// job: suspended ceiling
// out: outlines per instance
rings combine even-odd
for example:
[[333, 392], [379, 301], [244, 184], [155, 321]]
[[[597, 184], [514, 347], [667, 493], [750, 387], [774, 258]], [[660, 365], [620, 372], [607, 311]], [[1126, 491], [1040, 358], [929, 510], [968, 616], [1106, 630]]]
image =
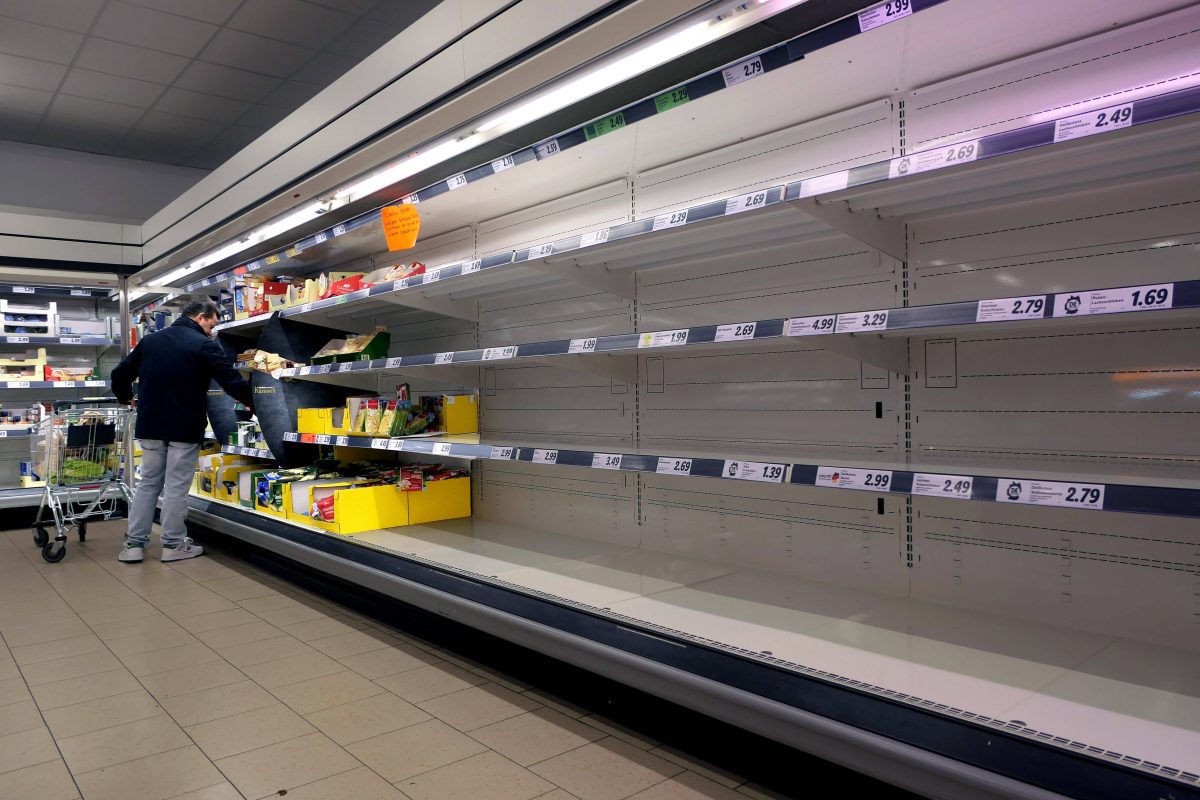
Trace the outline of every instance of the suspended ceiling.
[[436, 5], [439, 0], [0, 0], [0, 139], [206, 169], [214, 169]]

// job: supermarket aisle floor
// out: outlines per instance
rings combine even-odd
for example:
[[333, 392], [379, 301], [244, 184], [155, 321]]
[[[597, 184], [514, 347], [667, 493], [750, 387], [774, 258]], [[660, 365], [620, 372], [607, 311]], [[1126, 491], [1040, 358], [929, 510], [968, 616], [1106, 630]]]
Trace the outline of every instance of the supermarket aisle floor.
[[249, 800], [286, 795], [291, 800], [404, 800], [502, 799], [587, 800], [777, 797], [716, 768], [705, 765], [498, 673], [318, 598], [220, 553], [164, 566], [154, 545], [140, 566], [115, 561], [124, 522], [90, 524], [86, 544], [71, 543], [64, 563], [44, 564], [26, 529], [0, 532], [0, 800], [118, 799]]

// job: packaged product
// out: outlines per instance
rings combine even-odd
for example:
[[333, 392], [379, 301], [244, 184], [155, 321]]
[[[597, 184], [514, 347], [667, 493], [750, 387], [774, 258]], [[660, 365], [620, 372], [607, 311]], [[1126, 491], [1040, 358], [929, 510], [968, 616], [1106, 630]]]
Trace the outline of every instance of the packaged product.
[[394, 401], [381, 401], [383, 408], [381, 420], [377, 432], [377, 436], [392, 436], [391, 432], [397, 412], [397, 403]]
[[332, 494], [327, 497], [320, 499], [313, 503], [310, 515], [312, 518], [321, 520], [325, 522], [333, 522], [335, 519], [334, 496]]
[[364, 432], [371, 436], [379, 435], [380, 423], [382, 419], [382, 413], [379, 400], [376, 399], [368, 401], [365, 416], [365, 423]]

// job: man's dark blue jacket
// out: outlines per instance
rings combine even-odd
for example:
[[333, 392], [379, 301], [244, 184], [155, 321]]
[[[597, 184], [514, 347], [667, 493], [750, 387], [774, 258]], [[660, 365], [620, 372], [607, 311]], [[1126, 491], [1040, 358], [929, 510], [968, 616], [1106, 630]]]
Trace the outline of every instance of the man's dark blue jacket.
[[181, 318], [165, 329], [144, 337], [111, 373], [113, 394], [122, 402], [129, 402], [133, 396], [133, 381], [139, 380], [136, 437], [140, 439], [175, 441], [190, 443], [203, 441], [207, 423], [207, 394], [211, 381], [215, 380], [231, 396], [250, 407], [253, 399], [251, 386], [233, 367], [218, 343], [207, 336], [199, 324], [189, 318]]

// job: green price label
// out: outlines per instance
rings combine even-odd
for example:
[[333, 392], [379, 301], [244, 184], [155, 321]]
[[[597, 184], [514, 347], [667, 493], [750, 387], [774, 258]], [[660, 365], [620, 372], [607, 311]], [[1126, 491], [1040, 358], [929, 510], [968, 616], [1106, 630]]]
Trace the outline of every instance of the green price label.
[[661, 113], [685, 104], [691, 101], [686, 87], [679, 87], [654, 98], [657, 113]]
[[623, 113], [618, 112], [589, 125], [584, 128], [585, 136], [589, 141], [600, 136], [607, 134], [625, 127], [626, 123]]

